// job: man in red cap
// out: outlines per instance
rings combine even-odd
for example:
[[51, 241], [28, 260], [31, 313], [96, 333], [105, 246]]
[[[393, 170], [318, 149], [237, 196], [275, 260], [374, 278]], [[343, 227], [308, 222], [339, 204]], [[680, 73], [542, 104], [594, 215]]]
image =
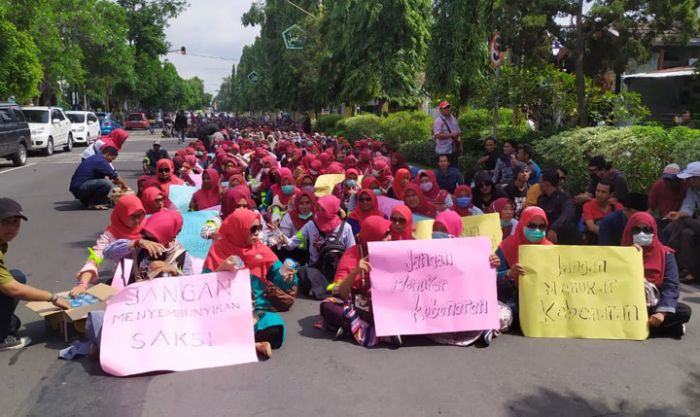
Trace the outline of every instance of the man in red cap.
[[433, 132], [436, 145], [435, 151], [437, 155], [447, 155], [451, 166], [458, 168], [458, 158], [461, 152], [461, 131], [457, 119], [452, 115], [450, 102], [445, 101], [441, 101], [438, 106], [440, 116], [435, 119], [433, 125]]
[[14, 333], [18, 330], [21, 324], [14, 312], [19, 300], [34, 301], [49, 301], [59, 308], [67, 309], [71, 306], [67, 300], [47, 291], [39, 289], [26, 285], [26, 277], [18, 270], [9, 271], [5, 265], [5, 255], [8, 250], [8, 243], [19, 234], [21, 220], [27, 220], [19, 203], [9, 198], [0, 198], [0, 351], [24, 348], [32, 342], [28, 337], [15, 337]]

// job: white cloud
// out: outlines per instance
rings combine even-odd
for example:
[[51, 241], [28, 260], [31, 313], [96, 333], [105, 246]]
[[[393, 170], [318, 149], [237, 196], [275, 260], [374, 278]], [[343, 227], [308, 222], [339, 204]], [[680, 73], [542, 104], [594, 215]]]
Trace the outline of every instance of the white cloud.
[[239, 59], [244, 46], [253, 43], [255, 36], [259, 34], [259, 27], [243, 27], [241, 17], [251, 6], [252, 0], [189, 0], [190, 6], [176, 19], [170, 22], [170, 26], [166, 30], [167, 39], [176, 50], [183, 46], [187, 47], [187, 55], [183, 56], [178, 53], [168, 54], [165, 58], [174, 64], [182, 78], [190, 78], [197, 76], [204, 80], [206, 92], [214, 93], [220, 86], [223, 78], [229, 75], [233, 66]]

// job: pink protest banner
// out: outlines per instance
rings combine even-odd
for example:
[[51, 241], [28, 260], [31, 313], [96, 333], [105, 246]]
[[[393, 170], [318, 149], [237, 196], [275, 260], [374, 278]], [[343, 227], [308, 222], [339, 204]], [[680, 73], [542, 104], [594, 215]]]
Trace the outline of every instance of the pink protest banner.
[[394, 207], [404, 204], [404, 202], [400, 200], [393, 199], [385, 196], [378, 196], [378, 203], [379, 209], [388, 219], [391, 215], [391, 212]]
[[202, 185], [202, 174], [200, 174], [190, 173], [189, 175], [190, 179], [194, 182], [194, 186], [198, 189], [200, 189]]
[[440, 239], [422, 241], [369, 242], [369, 261], [372, 267], [371, 276], [371, 294], [375, 328], [378, 336], [425, 334], [494, 329], [499, 326], [495, 268], [490, 268], [489, 257], [492, 252], [490, 239], [482, 237], [466, 238]]
[[181, 277], [162, 278], [130, 285], [116, 294], [109, 300], [105, 314], [101, 341], [100, 360], [103, 371], [116, 376], [125, 376], [156, 371], [180, 371], [231, 365], [258, 361], [255, 350], [249, 270], [241, 270], [236, 273], [215, 273]]

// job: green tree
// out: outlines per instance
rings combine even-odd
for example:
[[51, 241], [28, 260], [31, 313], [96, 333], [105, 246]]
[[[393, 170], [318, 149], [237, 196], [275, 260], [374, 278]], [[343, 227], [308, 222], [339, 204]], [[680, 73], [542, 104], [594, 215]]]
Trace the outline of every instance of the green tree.
[[136, 48], [136, 55], [145, 54], [152, 57], [166, 54], [169, 47], [164, 30], [167, 26], [169, 20], [178, 16], [188, 5], [187, 0], [117, 0], [117, 4], [123, 7], [126, 12], [128, 25], [128, 43]]
[[39, 93], [39, 83], [42, 77], [42, 69], [39, 59], [39, 51], [30, 36], [25, 33], [18, 31], [14, 24], [9, 21], [5, 20], [5, 13], [1, 3], [0, 6], [0, 45], [0, 101], [14, 96], [18, 102], [23, 103], [29, 101]]

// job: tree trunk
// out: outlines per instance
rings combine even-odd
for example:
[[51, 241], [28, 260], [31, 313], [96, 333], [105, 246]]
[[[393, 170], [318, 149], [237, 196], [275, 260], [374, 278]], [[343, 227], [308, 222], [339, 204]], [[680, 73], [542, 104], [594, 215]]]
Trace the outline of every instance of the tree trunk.
[[582, 24], [582, 20], [584, 0], [579, 0], [576, 18], [576, 87], [577, 93], [579, 126], [584, 127], [588, 127], [588, 118], [586, 110], [585, 83], [584, 67], [583, 63], [585, 49], [584, 48], [584, 38]]

